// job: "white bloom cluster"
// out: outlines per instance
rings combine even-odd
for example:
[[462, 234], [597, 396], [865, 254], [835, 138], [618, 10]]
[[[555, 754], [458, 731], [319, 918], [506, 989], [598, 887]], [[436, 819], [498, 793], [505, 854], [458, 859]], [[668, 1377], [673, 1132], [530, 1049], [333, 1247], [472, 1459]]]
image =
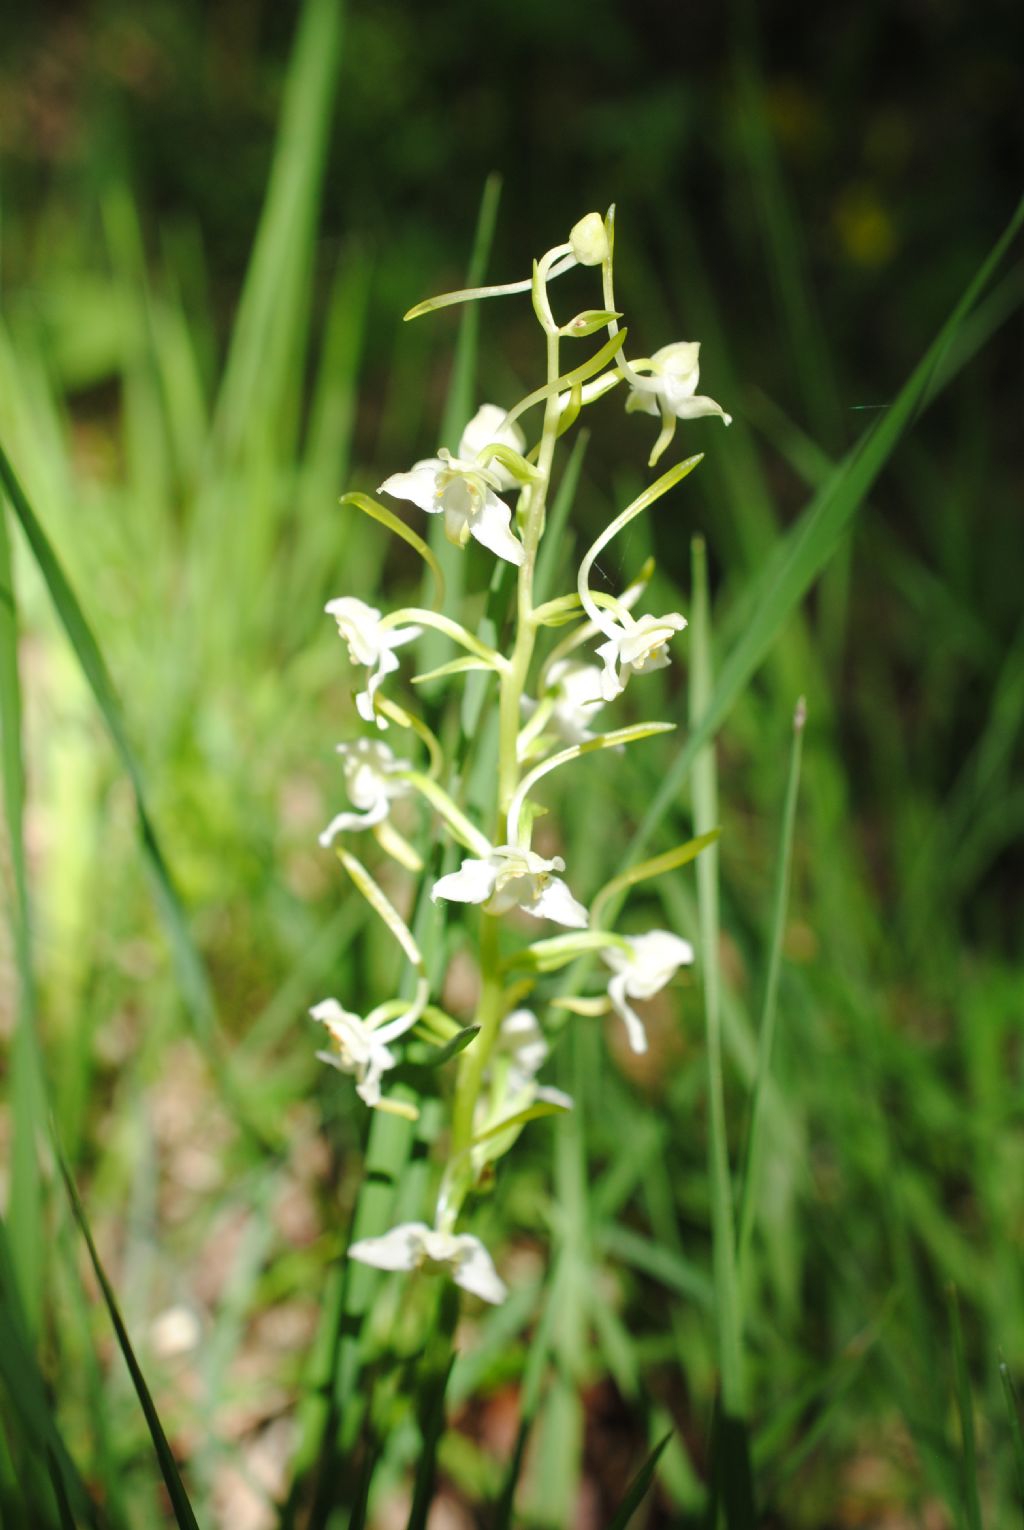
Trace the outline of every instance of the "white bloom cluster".
[[[443, 609], [444, 575], [432, 550], [395, 512], [359, 493], [345, 496], [406, 540], [428, 563], [438, 588], [434, 609], [405, 608], [386, 614], [354, 595], [327, 602], [352, 664], [365, 673], [354, 700], [360, 718], [382, 730], [395, 723], [429, 752], [429, 767], [418, 768], [375, 735], [338, 744], [349, 807], [335, 814], [320, 835], [395, 939], [415, 974], [415, 998], [386, 1001], [363, 1018], [328, 997], [309, 1011], [329, 1037], [318, 1058], [355, 1079], [356, 1094], [371, 1108], [416, 1114], [404, 1095], [384, 1096], [383, 1080], [399, 1061], [398, 1043], [416, 1029], [422, 1040], [460, 1055], [447, 1166], [442, 1177], [435, 1226], [414, 1220], [351, 1244], [350, 1256], [382, 1271], [439, 1271], [484, 1301], [497, 1304], [507, 1294], [489, 1253], [476, 1236], [454, 1231], [467, 1195], [534, 1116], [573, 1108], [572, 1098], [538, 1079], [550, 1049], [536, 1012], [518, 1004], [540, 975], [596, 950], [610, 971], [606, 994], [575, 1001], [580, 1014], [612, 1009], [622, 1020], [633, 1052], [647, 1050], [647, 1032], [633, 1005], [654, 997], [694, 958], [690, 943], [668, 930], [624, 936], [594, 926], [614, 882], [587, 908], [568, 887], [562, 856], [543, 857], [530, 845], [536, 804], [526, 801], [541, 777], [596, 749], [617, 749], [670, 726], [655, 723], [598, 732], [599, 713], [622, 695], [631, 679], [668, 666], [670, 641], [687, 627], [681, 612], [632, 614], [650, 571], [617, 598], [591, 589], [590, 576], [599, 554], [620, 531], [697, 465], [692, 457], [654, 482], [606, 527], [580, 562], [576, 591], [540, 607], [533, 604], [534, 578], [557, 440], [583, 410], [625, 380], [627, 410], [659, 415], [663, 426], [650, 461], [665, 451], [678, 420], [727, 415], [715, 401], [698, 393], [700, 345], [692, 341], [664, 346], [649, 358], [626, 360], [612, 288], [613, 214], [580, 218], [567, 240], [541, 256], [530, 279], [431, 299], [407, 316], [489, 295], [529, 291], [547, 342], [548, 379], [510, 411], [485, 403], [469, 421], [454, 453], [444, 449], [381, 481], [378, 491], [438, 518], [448, 541], [465, 551], [472, 541], [517, 570], [516, 630], [508, 651], [499, 652]], [[427, 968], [411, 933], [382, 888], [345, 845], [346, 837], [370, 830], [381, 848], [410, 870], [421, 869], [419, 854], [389, 821], [394, 803], [417, 794], [465, 852], [457, 869], [434, 877], [431, 900], [480, 908], [480, 1004], [471, 1030], [429, 1003]], [[494, 793], [485, 833], [450, 792], [455, 775], [428, 724], [384, 696], [381, 686], [400, 669], [398, 652], [432, 627], [464, 650], [458, 658], [413, 681], [484, 668], [500, 684]], [[558, 324], [548, 287], [575, 266], [600, 269], [603, 305]], [[515, 938], [496, 923], [517, 912], [567, 931], [510, 954], [500, 948]], [[582, 367], [558, 368], [559, 348], [605, 330], [609, 338]], [[546, 626], [575, 626], [550, 649], [539, 668], [535, 699], [526, 693], [533, 658]], [[518, 417], [543, 404], [541, 438], [529, 449]], [[518, 963], [535, 976], [512, 983], [507, 974]], [[572, 653], [597, 636], [596, 650], [583, 659]]]

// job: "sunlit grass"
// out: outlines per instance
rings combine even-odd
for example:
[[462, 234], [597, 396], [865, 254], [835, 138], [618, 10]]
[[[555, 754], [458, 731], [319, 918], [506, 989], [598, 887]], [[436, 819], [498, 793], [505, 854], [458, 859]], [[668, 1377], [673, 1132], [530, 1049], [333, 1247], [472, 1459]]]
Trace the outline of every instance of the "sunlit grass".
[[[5, 1132], [11, 1143], [0, 1279], [0, 1514], [11, 1526], [168, 1523], [156, 1453], [112, 1342], [49, 1146], [50, 1110], [199, 1523], [218, 1524], [248, 1471], [289, 1525], [353, 1523], [372, 1468], [369, 1523], [436, 1449], [442, 1491], [490, 1508], [493, 1524], [565, 1525], [584, 1480], [597, 1488], [605, 1523], [656, 1446], [651, 1523], [699, 1523], [714, 1476], [709, 1443], [723, 1365], [723, 1281], [745, 1340], [744, 1410], [756, 1503], [798, 1526], [888, 1503], [964, 1525], [1008, 1523], [1020, 1498], [999, 1365], [1024, 1366], [1024, 1308], [1018, 1287], [1021, 977], [968, 921], [973, 890], [1023, 821], [1014, 767], [1024, 713], [1024, 647], [957, 568], [964, 503], [907, 429], [932, 398], [977, 432], [959, 372], [1020, 301], [1020, 277], [980, 275], [905, 385], [890, 377], [878, 419], [835, 420], [845, 367], [799, 302], [805, 262], [772, 170], [757, 202], [797, 386], [798, 422], [771, 401], [676, 209], [650, 209], [650, 223], [683, 259], [667, 291], [655, 260], [630, 293], [651, 336], [681, 312], [738, 421], [703, 468], [712, 486], [694, 524], [632, 531], [626, 566], [658, 549], [666, 604], [690, 611], [685, 555], [693, 531], [707, 535], [715, 674], [692, 675], [693, 725], [678, 749], [653, 744], [562, 807], [586, 876], [652, 851], [703, 820], [694, 766], [714, 743], [721, 828], [719, 933], [691, 869], [666, 879], [658, 920], [705, 944], [705, 970], [717, 973], [724, 1110], [709, 1113], [703, 1003], [698, 984], [676, 990], [655, 1018], [650, 1066], [604, 1052], [596, 1021], [567, 1023], [557, 1054], [558, 1079], [579, 1101], [574, 1119], [539, 1126], [481, 1217], [518, 1272], [510, 1304], [462, 1326], [443, 1428], [428, 1407], [446, 1358], [409, 1353], [401, 1306], [370, 1304], [372, 1276], [342, 1262], [345, 1243], [386, 1216], [420, 1214], [435, 1119], [362, 1121], [316, 1068], [303, 1013], [326, 986], [357, 993], [386, 986], [394, 958], [314, 844], [338, 792], [331, 747], [353, 716], [337, 652], [318, 612], [339, 589], [414, 594], [417, 567], [337, 498], [348, 485], [372, 486], [425, 438], [454, 441], [477, 396], [506, 383], [475, 315], [462, 328], [446, 402], [418, 371], [429, 341], [381, 338], [371, 323], [372, 259], [343, 247], [333, 273], [316, 261], [318, 215], [339, 37], [335, 7], [310, 4], [296, 45], [272, 183], [225, 361], [192, 295], [203, 285], [194, 248], [173, 242], [149, 259], [128, 191], [109, 194], [102, 259], [88, 251], [0, 326], [0, 438], [9, 457], [0, 558], [0, 649], [11, 975], [0, 1005], [11, 1040]], [[786, 790], [793, 705], [804, 691], [810, 707], [770, 1067], [757, 1042], [778, 901], [772, 882]], [[953, 784], [932, 775], [919, 742], [943, 728], [949, 687], [979, 691], [977, 738]], [[570, 459], [553, 515], [595, 523], [634, 488], [602, 481], [593, 441]], [[482, 683], [443, 726], [465, 756], [470, 806], [491, 768], [477, 737]], [[911, 541], [868, 504], [891, 464], [923, 530]], [[496, 271], [497, 187], [487, 194], [466, 280]], [[175, 1357], [152, 1325], [174, 1307], [199, 1318], [201, 1345]], [[772, 150], [749, 91], [743, 145], [755, 182]], [[752, 1101], [759, 1121], [753, 1210], [737, 1199]], [[483, 633], [500, 625], [508, 590], [500, 582], [476, 595]], [[681, 690], [652, 675], [653, 715], [684, 717]], [[739, 1208], [739, 1281], [722, 1266], [721, 1229]], [[363, 373], [372, 422], [356, 435], [355, 388]], [[948, 1321], [948, 1283], [959, 1289], [965, 1336]], [[431, 288], [434, 272], [408, 272], [409, 302]], [[424, 904], [412, 925], [422, 940], [437, 912]], [[860, 816], [868, 774], [876, 822]]]

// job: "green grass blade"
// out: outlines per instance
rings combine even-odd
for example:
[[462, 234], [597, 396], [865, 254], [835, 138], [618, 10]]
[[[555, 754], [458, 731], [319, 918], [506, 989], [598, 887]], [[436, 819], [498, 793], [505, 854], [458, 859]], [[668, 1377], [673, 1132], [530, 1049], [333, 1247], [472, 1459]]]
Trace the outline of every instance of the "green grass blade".
[[648, 1493], [652, 1485], [659, 1460], [672, 1437], [671, 1433], [664, 1436], [654, 1448], [630, 1484], [626, 1494], [608, 1524], [608, 1530], [626, 1530], [633, 1516]]
[[45, 1464], [49, 1474], [59, 1473], [63, 1495], [81, 1525], [98, 1526], [98, 1516], [61, 1435], [50, 1400], [48, 1385], [39, 1368], [30, 1340], [14, 1267], [10, 1242], [5, 1224], [0, 1219], [0, 1382], [7, 1391], [16, 1414], [21, 1435], [33, 1455]]
[[1000, 1376], [1007, 1408], [1014, 1461], [1018, 1500], [1022, 1519], [1024, 1519], [1024, 1433], [1021, 1426], [1019, 1402], [1015, 1386], [1006, 1361], [1000, 1357], [999, 1366]]
[[[741, 1294], [737, 1277], [734, 1200], [730, 1169], [725, 1107], [720, 1006], [718, 844], [714, 841], [697, 860], [698, 919], [706, 1033], [708, 1105], [708, 1162], [712, 1233], [712, 1266], [720, 1382], [720, 1402], [713, 1431], [713, 1473], [729, 1530], [748, 1530], [753, 1499], [746, 1428], [746, 1389], [742, 1327]], [[705, 714], [713, 684], [710, 612], [706, 554], [703, 539], [693, 539], [690, 712], [692, 720]], [[698, 836], [709, 833], [718, 823], [717, 774], [713, 747], [708, 743], [695, 759], [693, 775], [694, 826]]]
[[700, 751], [715, 736], [735, 702], [764, 659], [783, 626], [833, 554], [842, 535], [909, 425], [913, 422], [957, 334], [1024, 223], [1024, 203], [1022, 199], [1008, 225], [968, 285], [956, 306], [891, 406], [832, 473], [755, 580], [749, 600], [749, 616], [723, 664], [707, 706], [694, 723], [690, 736], [670, 767], [635, 836], [629, 851], [630, 860], [640, 854], [673, 804]]
[[435, 1489], [437, 1454], [445, 1426], [445, 1399], [456, 1357], [452, 1344], [459, 1304], [457, 1288], [445, 1287], [440, 1294], [438, 1322], [429, 1342], [430, 1356], [423, 1368], [425, 1373], [419, 1385], [417, 1403], [421, 1442], [414, 1483], [413, 1499], [406, 1530], [425, 1530]]
[[[195, 1033], [239, 1118], [245, 1120], [218, 1052], [215, 1034], [215, 1005], [205, 965], [193, 941], [184, 910], [147, 805], [141, 768], [127, 734], [120, 702], [99, 647], [76, 596], [51, 545], [26, 496], [4, 450], [0, 446], [0, 480], [25, 535], [59, 618], [132, 786], [143, 854], [153, 883], [158, 914], [165, 929], [182, 999]], [[248, 1130], [262, 1135], [248, 1122]]]
[[956, 1289], [951, 1285], [948, 1290], [949, 1317], [953, 1354], [955, 1391], [961, 1432], [961, 1475], [964, 1510], [968, 1530], [983, 1530], [977, 1478], [977, 1456], [974, 1417], [970, 1381], [967, 1368], [959, 1306]]
[[[457, 450], [462, 431], [474, 412], [480, 321], [479, 304], [469, 303], [462, 309], [439, 438], [453, 453]], [[502, 185], [500, 175], [492, 174], [487, 178], [482, 195], [467, 273], [468, 285], [479, 286], [485, 274], [493, 243]], [[433, 517], [428, 541], [440, 565], [448, 593], [449, 610], [458, 610], [465, 584], [465, 559], [462, 551], [448, 542], [441, 517]], [[424, 669], [436, 668], [446, 657], [444, 639], [428, 631], [421, 643]]]
[[[460, 319], [440, 437], [441, 441], [452, 451], [456, 451], [462, 431], [474, 411], [476, 380], [476, 366], [479, 343], [480, 309], [477, 303], [469, 303], [465, 308]], [[469, 285], [476, 286], [481, 283], [486, 272], [493, 243], [502, 188], [501, 175], [493, 173], [485, 180], [467, 275]]]
[[287, 73], [281, 120], [266, 196], [246, 277], [217, 405], [215, 431], [229, 454], [267, 434], [277, 439], [281, 433], [281, 415], [299, 402], [286, 397], [291, 383], [300, 383], [302, 369], [299, 363], [308, 315], [311, 262], [337, 77], [344, 11], [342, 0], [305, 0]]
[[[734, 1208], [729, 1163], [725, 1112], [719, 992], [718, 844], [713, 841], [697, 861], [698, 911], [700, 935], [700, 959], [706, 1027], [709, 1127], [709, 1166], [713, 1236], [713, 1276], [723, 1398], [728, 1415], [741, 1418], [745, 1405], [739, 1296], [736, 1280]], [[692, 656], [690, 700], [691, 719], [699, 718], [706, 709], [713, 684], [709, 600], [705, 546], [702, 539], [693, 540], [693, 589], [690, 631]], [[706, 746], [696, 758], [693, 776], [694, 821], [698, 836], [710, 832], [718, 823], [717, 783], [714, 750]]]
[[737, 1265], [740, 1290], [745, 1291], [751, 1237], [755, 1216], [765, 1098], [773, 1051], [781, 957], [787, 915], [792, 854], [806, 708], [802, 698], [797, 704], [776, 869], [773, 918], [767, 972], [760, 1019], [757, 1066], [751, 1102], [750, 1123], [738, 1218]]
[[46, 1110], [31, 943], [29, 886], [24, 834], [25, 784], [22, 751], [22, 709], [18, 655], [18, 619], [6, 506], [0, 498], [0, 747], [5, 815], [13, 891], [9, 907], [18, 983], [17, 1018], [10, 1059], [11, 1156], [8, 1211], [13, 1255], [26, 1316], [33, 1333], [41, 1327], [44, 1284], [43, 1191], [38, 1152], [46, 1134]]
[[47, 1457], [47, 1467], [57, 1508], [60, 1530], [77, 1530], [71, 1507], [57, 1461], [53, 1458], [52, 1453], [48, 1452]]
[[[792, 207], [764, 105], [765, 89], [758, 64], [755, 40], [751, 34], [737, 72], [737, 118], [740, 129], [739, 138], [746, 156], [754, 208], [759, 218], [781, 318], [789, 339], [788, 354], [796, 370], [804, 409], [817, 437], [834, 441], [841, 414], [835, 380], [806, 265], [799, 224]], [[746, 10], [752, 23], [755, 7], [751, 5]]]
[[83, 1236], [95, 1274], [149, 1431], [161, 1473], [179, 1530], [200, 1530], [173, 1454], [140, 1367], [137, 1361], [114, 1294], [96, 1250], [83, 1206], [69, 1169], [58, 1149], [58, 1160], [75, 1219]]
[[564, 467], [545, 527], [545, 534], [540, 546], [534, 584], [534, 602], [538, 607], [546, 599], [559, 564], [564, 564], [566, 558], [565, 529], [574, 503], [589, 439], [589, 433], [584, 427], [576, 435], [569, 458]]

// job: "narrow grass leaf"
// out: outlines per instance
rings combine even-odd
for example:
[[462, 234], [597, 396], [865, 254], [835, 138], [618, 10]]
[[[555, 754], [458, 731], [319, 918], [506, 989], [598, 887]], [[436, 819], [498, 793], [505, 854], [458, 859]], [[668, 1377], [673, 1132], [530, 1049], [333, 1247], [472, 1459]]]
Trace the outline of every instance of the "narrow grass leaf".
[[1019, 1398], [1006, 1361], [1000, 1357], [999, 1370], [1007, 1409], [1013, 1453], [1018, 1498], [1022, 1517], [1024, 1519], [1024, 1434], [1021, 1427]]
[[626, 1530], [633, 1516], [650, 1490], [660, 1458], [672, 1437], [670, 1432], [664, 1436], [654, 1448], [632, 1481], [623, 1500], [608, 1523], [608, 1530]]
[[51, 1402], [48, 1384], [39, 1368], [30, 1338], [16, 1277], [10, 1242], [5, 1224], [0, 1219], [0, 1379], [15, 1410], [21, 1436], [32, 1454], [52, 1472], [59, 1473], [65, 1498], [72, 1507], [80, 1525], [97, 1526], [101, 1522], [60, 1432]]
[[46, 1110], [31, 943], [31, 921], [28, 874], [24, 834], [25, 784], [22, 745], [22, 708], [18, 654], [18, 618], [6, 506], [0, 497], [0, 760], [13, 892], [8, 909], [18, 978], [17, 1018], [10, 1059], [11, 1148], [8, 1210], [14, 1259], [25, 1313], [33, 1333], [41, 1326], [44, 1285], [43, 1190], [38, 1152], [46, 1136]]
[[964, 1509], [968, 1530], [983, 1530], [977, 1476], [977, 1454], [973, 1406], [956, 1288], [951, 1285], [947, 1291], [954, 1369], [954, 1380], [961, 1435], [961, 1480]]
[[628, 859], [638, 857], [676, 800], [700, 750], [715, 736], [742, 690], [761, 664], [784, 625], [830, 559], [852, 517], [865, 498], [907, 428], [913, 423], [955, 338], [1018, 233], [1024, 219], [1023, 199], [1000, 238], [978, 269], [957, 304], [890, 407], [838, 465], [772, 555], [751, 586], [747, 620], [723, 664], [714, 687], [687, 740], [667, 772], [629, 848]]
[[179, 1530], [199, 1530], [198, 1525], [172, 1451], [133, 1349], [111, 1286], [99, 1258], [80, 1197], [68, 1167], [58, 1149], [58, 1160], [75, 1219], [82, 1233], [118, 1342], [149, 1430], [158, 1463]]
[[[718, 843], [710, 845], [697, 862], [698, 910], [706, 1031], [709, 1127], [709, 1170], [712, 1212], [713, 1272], [723, 1398], [726, 1411], [732, 1417], [743, 1416], [744, 1396], [740, 1308], [736, 1277], [733, 1192], [730, 1176], [723, 1080], [719, 984]], [[690, 701], [691, 720], [703, 715], [713, 685], [707, 564], [703, 539], [693, 540], [693, 586], [691, 628], [692, 659]], [[694, 822], [699, 835], [710, 833], [718, 817], [716, 766], [712, 747], [706, 745], [695, 761], [693, 781]]]
[[783, 811], [774, 890], [772, 927], [759, 1030], [757, 1067], [751, 1102], [749, 1131], [738, 1218], [737, 1267], [740, 1290], [744, 1292], [751, 1237], [755, 1218], [765, 1100], [773, 1052], [779, 976], [788, 905], [791, 862], [806, 708], [802, 697], [795, 712], [789, 769]]
[[413, 1500], [406, 1530], [425, 1530], [435, 1489], [437, 1453], [445, 1426], [445, 1397], [456, 1356], [450, 1350], [445, 1366], [430, 1376], [422, 1389], [420, 1400], [421, 1430], [421, 1447], [414, 1480]]

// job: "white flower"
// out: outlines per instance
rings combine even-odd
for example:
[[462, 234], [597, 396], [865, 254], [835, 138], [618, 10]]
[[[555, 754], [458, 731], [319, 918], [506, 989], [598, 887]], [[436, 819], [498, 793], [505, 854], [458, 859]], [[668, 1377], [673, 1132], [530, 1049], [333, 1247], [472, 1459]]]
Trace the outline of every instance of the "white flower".
[[327, 1029], [335, 1050], [318, 1052], [318, 1058], [344, 1073], [355, 1075], [356, 1091], [368, 1106], [377, 1107], [381, 1098], [380, 1084], [383, 1073], [396, 1065], [396, 1058], [387, 1043], [407, 1028], [405, 1014], [391, 1026], [375, 1027], [359, 1016], [343, 1009], [336, 999], [329, 998], [312, 1007], [309, 1014]]
[[348, 797], [359, 812], [342, 812], [335, 816], [319, 836], [319, 843], [326, 848], [339, 833], [362, 830], [376, 826], [388, 816], [391, 801], [411, 793], [412, 789], [408, 782], [396, 778], [396, 773], [411, 769], [410, 762], [396, 758], [388, 746], [379, 740], [363, 738], [337, 745], [337, 752], [341, 755]]
[[571, 1097], [556, 1088], [536, 1084], [536, 1076], [549, 1056], [549, 1047], [534, 1013], [527, 1009], [518, 1009], [506, 1016], [501, 1025], [492, 1051], [489, 1072], [504, 1068], [504, 1090], [508, 1098], [529, 1094], [524, 1106], [538, 1098], [570, 1110], [574, 1104]]
[[499, 914], [517, 907], [537, 918], [546, 918], [570, 928], [585, 928], [588, 921], [586, 910], [572, 895], [566, 883], [550, 872], [564, 870], [564, 861], [559, 857], [547, 861], [531, 851], [506, 845], [494, 847], [486, 859], [464, 859], [459, 871], [438, 879], [431, 890], [431, 899], [482, 904], [487, 912]]
[[635, 620], [626, 613], [627, 625], [610, 620], [603, 623], [603, 630], [610, 634], [607, 641], [595, 650], [604, 662], [601, 684], [601, 693], [605, 700], [612, 700], [624, 690], [631, 675], [640, 674], [667, 667], [670, 661], [666, 645], [673, 634], [682, 631], [688, 623], [680, 613], [671, 612], [659, 617], [646, 614]]
[[699, 342], [684, 341], [670, 344], [659, 349], [648, 361], [631, 363], [631, 370], [649, 372], [647, 376], [630, 377], [630, 392], [626, 402], [627, 413], [638, 411], [681, 419], [688, 419], [717, 414], [727, 426], [733, 418], [716, 402], [708, 397], [695, 394], [699, 379]]
[[625, 1023], [630, 1047], [636, 1054], [647, 1051], [647, 1039], [643, 1024], [628, 1003], [628, 999], [648, 999], [661, 990], [673, 977], [679, 966], [693, 963], [693, 948], [688, 942], [667, 931], [656, 930], [639, 936], [626, 937], [629, 947], [628, 953], [617, 947], [610, 947], [602, 952], [602, 958], [614, 973], [608, 985], [608, 994], [614, 1008]]
[[489, 444], [500, 443], [521, 452], [526, 442], [516, 425], [503, 426], [504, 412], [494, 405], [484, 405], [465, 428], [457, 457], [442, 448], [436, 458], [421, 460], [408, 472], [391, 475], [379, 487], [379, 491], [410, 501], [429, 514], [444, 513], [446, 537], [463, 548], [470, 536], [504, 560], [520, 566], [524, 557], [524, 548], [511, 531], [512, 510], [494, 491], [512, 487], [515, 479], [496, 461], [483, 468], [476, 460], [477, 453]]
[[[516, 423], [505, 425], [506, 411], [493, 404], [483, 404], [467, 425], [461, 437], [457, 455], [460, 460], [472, 460], [487, 447], [494, 444], [505, 445], [522, 455], [526, 444], [524, 434]], [[489, 466], [497, 481], [497, 487], [507, 490], [515, 487], [516, 479], [499, 461], [492, 461]]]
[[507, 1289], [497, 1273], [490, 1255], [480, 1240], [470, 1234], [458, 1234], [432, 1229], [420, 1221], [398, 1225], [380, 1237], [362, 1239], [349, 1247], [350, 1257], [379, 1269], [391, 1271], [409, 1271], [432, 1265], [449, 1274], [456, 1284], [492, 1304], [500, 1304], [507, 1294]]
[[386, 721], [375, 714], [373, 700], [375, 692], [386, 675], [397, 671], [400, 663], [392, 651], [419, 636], [422, 629], [416, 626], [386, 628], [381, 625], [381, 611], [354, 597], [339, 597], [328, 602], [324, 610], [335, 618], [340, 634], [347, 644], [351, 663], [369, 668], [366, 690], [356, 696], [356, 705], [360, 716], [367, 722], [376, 721], [379, 727], [387, 727]]
[[587, 741], [595, 736], [588, 726], [595, 717], [605, 699], [603, 685], [602, 672], [598, 667], [579, 661], [564, 659], [553, 664], [548, 672], [547, 692], [554, 695], [551, 723], [555, 732], [569, 746]]
[[[535, 1015], [528, 1009], [518, 1009], [506, 1016], [500, 1026], [484, 1075], [488, 1089], [477, 1101], [474, 1117], [474, 1130], [477, 1140], [472, 1148], [472, 1161], [479, 1177], [487, 1164], [504, 1155], [518, 1136], [524, 1123], [514, 1120], [540, 1100], [566, 1112], [574, 1107], [573, 1098], [561, 1090], [537, 1083], [537, 1074], [548, 1057], [549, 1049]], [[510, 1120], [514, 1123], [504, 1131], [496, 1130]]]

